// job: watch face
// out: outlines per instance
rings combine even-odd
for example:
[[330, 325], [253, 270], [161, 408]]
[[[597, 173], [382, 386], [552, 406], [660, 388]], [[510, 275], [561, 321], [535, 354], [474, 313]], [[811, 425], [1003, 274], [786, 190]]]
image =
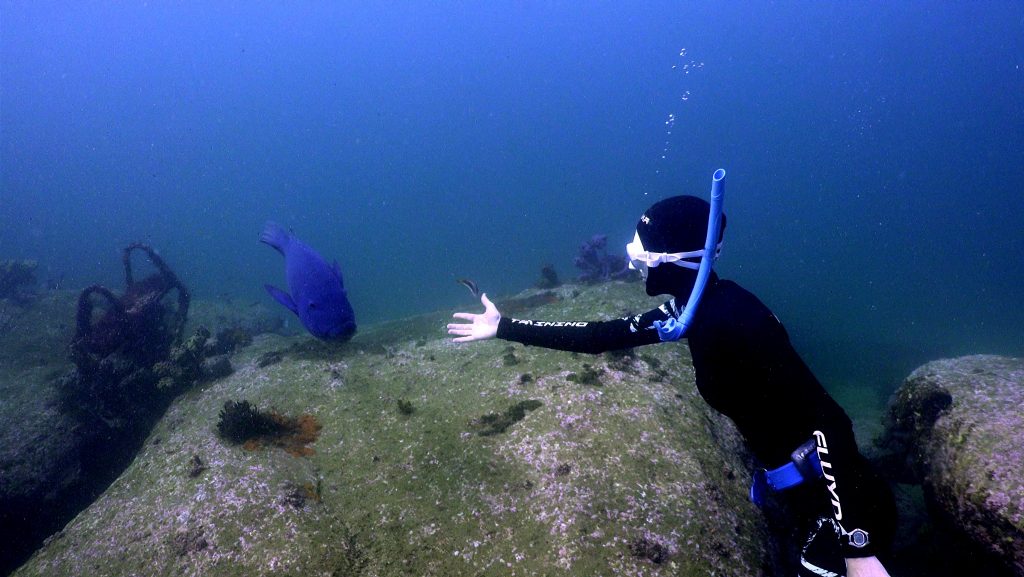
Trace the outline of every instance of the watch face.
[[860, 529], [856, 529], [849, 533], [849, 541], [850, 545], [860, 548], [865, 546], [869, 543], [868, 533], [865, 531]]

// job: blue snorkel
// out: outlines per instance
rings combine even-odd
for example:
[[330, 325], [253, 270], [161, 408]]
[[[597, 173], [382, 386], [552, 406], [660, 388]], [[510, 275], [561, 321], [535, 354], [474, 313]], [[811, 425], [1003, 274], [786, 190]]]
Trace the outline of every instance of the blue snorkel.
[[664, 322], [655, 322], [654, 324], [662, 341], [675, 341], [683, 337], [692, 323], [717, 256], [717, 247], [721, 223], [722, 209], [724, 198], [724, 179], [727, 172], [723, 169], [718, 169], [713, 174], [709, 218], [705, 243], [699, 266], [696, 280], [684, 310], [678, 320], [671, 318]]

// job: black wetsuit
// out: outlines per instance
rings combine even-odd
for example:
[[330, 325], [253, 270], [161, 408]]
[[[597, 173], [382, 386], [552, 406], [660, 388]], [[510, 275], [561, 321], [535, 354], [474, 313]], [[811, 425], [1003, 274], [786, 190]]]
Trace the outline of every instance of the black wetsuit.
[[[732, 281], [712, 279], [707, 288], [687, 335], [699, 392], [709, 405], [730, 418], [744, 436], [755, 457], [770, 469], [786, 464], [794, 450], [820, 432], [828, 452], [819, 452], [831, 481], [819, 480], [813, 504], [803, 503], [801, 509], [832, 515], [846, 533], [859, 529], [868, 532], [869, 544], [857, 548], [842, 538], [842, 554], [846, 557], [874, 556], [891, 541], [895, 523], [893, 499], [889, 487], [875, 475], [856, 447], [850, 418], [828, 394], [791, 345], [786, 330], [772, 312], [753, 295]], [[652, 322], [679, 316], [682, 312], [673, 299], [656, 309], [637, 316], [601, 322], [553, 322], [501, 318], [497, 338], [549, 348], [592, 354], [661, 342]]]

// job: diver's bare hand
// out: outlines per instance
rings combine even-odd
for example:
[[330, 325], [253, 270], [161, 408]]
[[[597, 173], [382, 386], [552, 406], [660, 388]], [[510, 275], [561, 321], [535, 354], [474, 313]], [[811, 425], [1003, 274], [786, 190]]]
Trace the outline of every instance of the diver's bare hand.
[[457, 338], [452, 338], [453, 342], [469, 342], [489, 339], [495, 337], [501, 316], [494, 304], [488, 299], [486, 294], [481, 294], [481, 301], [485, 309], [482, 314], [464, 313], [455, 313], [453, 317], [471, 322], [455, 323], [447, 324], [447, 330], [450, 335], [457, 335]]

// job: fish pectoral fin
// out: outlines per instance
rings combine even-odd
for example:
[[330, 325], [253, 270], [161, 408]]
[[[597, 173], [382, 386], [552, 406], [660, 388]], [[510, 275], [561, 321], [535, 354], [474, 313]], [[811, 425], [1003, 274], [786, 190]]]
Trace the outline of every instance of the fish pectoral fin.
[[282, 290], [270, 285], [264, 285], [267, 291], [276, 301], [297, 315], [298, 315], [298, 310], [294, 301], [290, 295]]

